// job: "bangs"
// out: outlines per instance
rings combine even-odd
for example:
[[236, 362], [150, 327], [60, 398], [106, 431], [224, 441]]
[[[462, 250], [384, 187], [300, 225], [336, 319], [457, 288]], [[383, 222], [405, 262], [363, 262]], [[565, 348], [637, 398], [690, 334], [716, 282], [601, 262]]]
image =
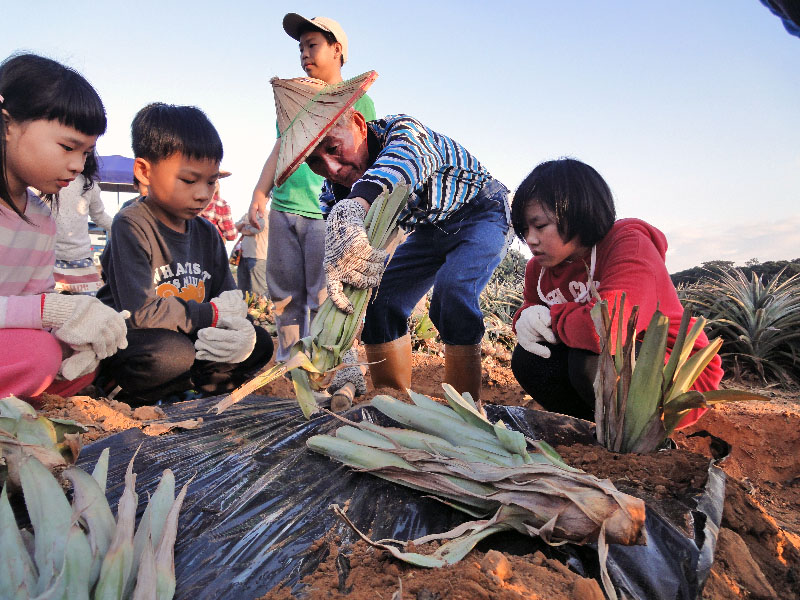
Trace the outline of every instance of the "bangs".
[[162, 103], [153, 103], [139, 111], [132, 124], [132, 144], [135, 156], [152, 161], [162, 160], [179, 153], [191, 159], [221, 161], [223, 156], [223, 147], [219, 134], [205, 114], [197, 107], [169, 105]]
[[59, 92], [54, 95], [48, 111], [44, 114], [44, 118], [57, 121], [86, 135], [99, 136], [105, 133], [107, 126], [107, 117], [101, 100], [96, 92], [81, 76], [74, 72], [66, 72], [60, 85], [53, 86]]

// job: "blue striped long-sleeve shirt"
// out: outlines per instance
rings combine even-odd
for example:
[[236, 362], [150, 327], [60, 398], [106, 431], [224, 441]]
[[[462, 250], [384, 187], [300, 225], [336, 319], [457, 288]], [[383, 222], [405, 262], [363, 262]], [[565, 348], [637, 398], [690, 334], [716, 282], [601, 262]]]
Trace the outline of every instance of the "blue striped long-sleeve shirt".
[[351, 189], [325, 182], [320, 199], [321, 211], [326, 215], [338, 199], [360, 197], [371, 203], [385, 188], [391, 192], [397, 184], [407, 183], [413, 188], [406, 207], [400, 214], [399, 223], [408, 229], [419, 223], [434, 223], [445, 219], [476, 196], [492, 176], [475, 157], [456, 141], [432, 130], [408, 115], [393, 115], [367, 123], [371, 165]]

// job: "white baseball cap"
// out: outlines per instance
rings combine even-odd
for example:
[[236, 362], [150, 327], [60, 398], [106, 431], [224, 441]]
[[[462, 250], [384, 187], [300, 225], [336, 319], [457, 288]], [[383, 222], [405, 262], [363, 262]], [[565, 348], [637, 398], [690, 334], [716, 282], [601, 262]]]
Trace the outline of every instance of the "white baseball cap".
[[348, 39], [341, 25], [335, 20], [325, 17], [315, 17], [308, 19], [296, 13], [287, 13], [283, 20], [283, 28], [289, 36], [296, 40], [300, 40], [301, 31], [309, 27], [331, 33], [334, 37], [342, 46], [342, 57], [343, 63], [346, 63], [348, 58]]

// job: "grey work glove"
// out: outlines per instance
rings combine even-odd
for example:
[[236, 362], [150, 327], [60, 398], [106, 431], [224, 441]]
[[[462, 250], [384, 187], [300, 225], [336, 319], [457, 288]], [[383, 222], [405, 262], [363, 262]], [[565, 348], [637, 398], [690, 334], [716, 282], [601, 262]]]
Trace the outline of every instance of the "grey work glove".
[[213, 298], [210, 302], [217, 308], [217, 323], [223, 319], [240, 318], [244, 318], [247, 316], [248, 308], [246, 303], [240, 290], [229, 290], [221, 293], [218, 297]]
[[63, 360], [58, 373], [66, 380], [75, 380], [96, 370], [100, 361], [90, 345], [86, 344], [73, 348], [74, 352], [70, 356]]
[[550, 358], [551, 350], [539, 342], [545, 341], [554, 344], [558, 342], [551, 328], [551, 316], [549, 307], [541, 305], [529, 307], [522, 311], [516, 323], [517, 341], [527, 351], [543, 358]]
[[342, 363], [354, 365], [354, 366], [342, 368], [336, 371], [327, 389], [332, 395], [348, 382], [354, 385], [356, 395], [365, 395], [367, 390], [365, 378], [360, 366], [357, 365], [359, 361], [356, 349], [351, 347], [342, 357]]
[[127, 311], [117, 312], [92, 296], [78, 295], [65, 295], [54, 293], [46, 293], [44, 297], [42, 309], [42, 328], [51, 328], [55, 337], [74, 348], [89, 345], [98, 358], [102, 360], [127, 347], [127, 328], [125, 320], [131, 314]]
[[195, 359], [226, 363], [240, 363], [249, 357], [255, 347], [256, 339], [256, 333], [254, 327], [247, 319], [239, 317], [232, 318], [221, 318], [215, 327], [204, 328], [199, 330], [195, 344], [196, 352]]
[[384, 250], [374, 248], [370, 245], [364, 225], [366, 210], [356, 199], [346, 199], [337, 203], [331, 211], [327, 221], [326, 232], [324, 265], [328, 296], [339, 309], [349, 314], [353, 312], [353, 307], [343, 291], [343, 284], [349, 284], [361, 289], [374, 287], [379, 284], [384, 270], [387, 254]]

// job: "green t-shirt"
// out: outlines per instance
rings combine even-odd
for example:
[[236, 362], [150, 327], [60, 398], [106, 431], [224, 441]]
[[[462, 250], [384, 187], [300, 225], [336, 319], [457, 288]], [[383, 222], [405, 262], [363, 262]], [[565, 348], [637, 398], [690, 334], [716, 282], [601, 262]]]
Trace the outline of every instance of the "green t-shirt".
[[[322, 219], [322, 214], [319, 207], [319, 198], [324, 178], [312, 172], [304, 162], [289, 178], [284, 184], [273, 189], [271, 209], [311, 218]], [[354, 104], [354, 108], [360, 112], [368, 122], [377, 119], [373, 101], [365, 94]]]

